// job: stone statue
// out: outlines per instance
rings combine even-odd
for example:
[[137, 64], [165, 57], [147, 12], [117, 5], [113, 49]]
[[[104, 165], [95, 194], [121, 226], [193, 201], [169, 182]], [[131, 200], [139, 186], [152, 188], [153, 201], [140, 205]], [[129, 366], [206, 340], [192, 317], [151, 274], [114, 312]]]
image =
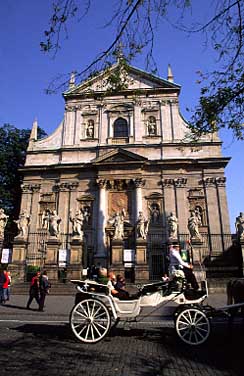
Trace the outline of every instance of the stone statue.
[[89, 120], [88, 121], [86, 132], [86, 136], [89, 138], [94, 138], [94, 121], [91, 119]]
[[152, 224], [155, 224], [159, 223], [160, 211], [157, 204], [152, 204], [154, 205], [151, 205], [149, 209], [150, 209], [151, 216], [150, 221], [151, 219]]
[[86, 206], [87, 207], [84, 207], [82, 211], [83, 213], [84, 218], [84, 222], [88, 224], [89, 223], [90, 213], [90, 208]]
[[148, 131], [148, 135], [156, 135], [156, 120], [154, 116], [149, 116], [147, 124]]
[[146, 238], [148, 231], [148, 225], [149, 223], [145, 218], [143, 214], [144, 213], [140, 211], [138, 217], [137, 223], [136, 224], [136, 228], [137, 238], [139, 238], [146, 239]]
[[49, 209], [45, 209], [42, 214], [42, 218], [41, 227], [44, 229], [48, 230], [49, 228], [49, 223], [50, 211]]
[[110, 224], [113, 224], [115, 231], [114, 229], [114, 234], [113, 239], [116, 240], [123, 240], [124, 236], [124, 225], [125, 211], [123, 208], [121, 212], [117, 212], [109, 221]]
[[61, 220], [61, 219], [56, 212], [56, 210], [54, 210], [50, 213], [49, 220], [49, 232], [51, 236], [53, 236], [57, 237], [59, 233], [59, 228]]
[[28, 227], [30, 223], [31, 217], [27, 212], [28, 211], [24, 210], [23, 211], [19, 216], [18, 220], [13, 221], [17, 224], [17, 225], [19, 232], [18, 237], [21, 237], [26, 238], [28, 233]]
[[8, 216], [4, 213], [4, 209], [2, 208], [0, 208], [0, 238], [4, 238], [4, 233], [5, 227], [7, 223], [9, 216]]
[[70, 220], [72, 223], [72, 228], [73, 236], [79, 237], [79, 238], [83, 239], [83, 230], [84, 216], [81, 210], [77, 210], [75, 215], [73, 218], [71, 214], [72, 212], [70, 214]]
[[241, 214], [237, 217], [236, 218], [235, 226], [236, 230], [236, 232], [238, 240], [243, 239], [244, 239], [244, 213], [242, 212], [239, 213]]
[[168, 228], [169, 238], [176, 239], [177, 239], [177, 235], [178, 221], [177, 217], [171, 212], [169, 216], [167, 218]]
[[201, 236], [199, 232], [199, 227], [201, 224], [201, 218], [196, 214], [195, 210], [190, 210], [190, 216], [188, 220], [188, 231], [189, 229], [191, 239], [195, 238], [197, 239], [201, 239]]

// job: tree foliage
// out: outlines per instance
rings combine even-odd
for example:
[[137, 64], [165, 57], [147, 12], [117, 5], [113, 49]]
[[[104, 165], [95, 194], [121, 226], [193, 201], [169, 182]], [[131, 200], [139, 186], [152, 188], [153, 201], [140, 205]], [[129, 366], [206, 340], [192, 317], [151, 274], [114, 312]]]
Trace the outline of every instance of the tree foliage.
[[[115, 26], [116, 30], [110, 44], [83, 69], [77, 73], [77, 77], [82, 81], [95, 72], [109, 66], [123, 49], [123, 57], [128, 63], [138, 54], [143, 54], [145, 58], [145, 68], [153, 73], [157, 73], [157, 68], [153, 53], [156, 45], [156, 33], [159, 25], [163, 22], [171, 23], [176, 28], [187, 34], [202, 33], [204, 38], [203, 42], [209, 49], [213, 49], [217, 58], [216, 69], [211, 72], [200, 73], [201, 94], [190, 123], [190, 129], [194, 137], [198, 138], [203, 134], [214, 132], [222, 128], [230, 128], [237, 139], [244, 139], [243, 101], [244, 85], [243, 60], [244, 0], [215, 0], [211, 1], [212, 13], [210, 19], [201, 24], [197, 20], [200, 14], [193, 14], [195, 22], [191, 25], [185, 15], [193, 11], [193, 5], [197, 5], [197, 0], [117, 0], [113, 5], [113, 15], [105, 26]], [[45, 39], [41, 44], [41, 49], [46, 52], [57, 52], [61, 46], [63, 35], [68, 33], [69, 21], [78, 20], [82, 23], [84, 17], [89, 16], [89, 10], [98, 0], [54, 0], [53, 5], [53, 13], [49, 23], [49, 27], [45, 32]], [[61, 88], [67, 82], [59, 84], [55, 81], [51, 83], [48, 92]], [[167, 15], [173, 10], [178, 18], [173, 22]]]
[[[9, 124], [4, 124], [0, 129], [0, 205], [10, 217], [10, 223], [13, 218], [17, 218], [19, 211], [21, 195], [21, 175], [18, 169], [24, 166], [28, 143], [31, 130], [29, 129], [19, 129]], [[43, 130], [39, 129], [39, 138], [47, 134]]]

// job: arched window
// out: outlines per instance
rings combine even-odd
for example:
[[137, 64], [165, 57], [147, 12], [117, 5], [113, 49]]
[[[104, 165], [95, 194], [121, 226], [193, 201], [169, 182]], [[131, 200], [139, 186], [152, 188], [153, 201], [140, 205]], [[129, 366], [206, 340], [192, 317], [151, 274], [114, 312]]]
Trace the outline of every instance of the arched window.
[[127, 121], [123, 118], [119, 117], [121, 118], [116, 119], [114, 123], [114, 138], [123, 137], [128, 137], [128, 125]]

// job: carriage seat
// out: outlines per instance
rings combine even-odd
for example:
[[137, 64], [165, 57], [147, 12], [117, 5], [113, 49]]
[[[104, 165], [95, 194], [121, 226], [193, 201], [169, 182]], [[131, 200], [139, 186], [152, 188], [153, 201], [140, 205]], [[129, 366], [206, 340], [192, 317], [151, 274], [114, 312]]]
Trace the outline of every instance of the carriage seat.
[[206, 296], [206, 291], [202, 290], [195, 290], [190, 288], [190, 289], [185, 290], [184, 293], [184, 297], [188, 300], [196, 300], [204, 296], [205, 294]]

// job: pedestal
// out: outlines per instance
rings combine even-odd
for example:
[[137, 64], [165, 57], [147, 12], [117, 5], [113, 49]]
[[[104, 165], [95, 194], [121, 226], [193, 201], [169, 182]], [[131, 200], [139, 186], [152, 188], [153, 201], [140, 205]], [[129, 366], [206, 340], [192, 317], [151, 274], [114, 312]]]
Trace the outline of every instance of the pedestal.
[[124, 275], [123, 255], [124, 247], [123, 240], [112, 240], [111, 259], [111, 266], [115, 274], [122, 274]]
[[9, 266], [9, 270], [11, 271], [12, 275], [15, 275], [16, 280], [24, 281], [25, 277], [26, 267], [26, 261], [27, 245], [27, 241], [23, 238], [15, 238], [13, 246], [12, 261], [10, 265]]
[[70, 258], [69, 263], [67, 267], [67, 278], [68, 280], [75, 279], [81, 279], [82, 275], [83, 267], [82, 259], [83, 255], [83, 241], [79, 238], [72, 238], [70, 245]]
[[241, 248], [242, 260], [242, 273], [244, 278], [244, 239], [241, 239], [239, 240]]
[[60, 247], [60, 241], [55, 237], [50, 237], [47, 242], [46, 245], [46, 250], [45, 265], [45, 269], [50, 280], [57, 281], [58, 279], [58, 251]]
[[149, 267], [147, 261], [147, 241], [142, 239], [137, 239], [136, 246], [136, 255], [135, 274], [135, 281], [137, 282], [148, 281], [149, 279]]
[[195, 275], [198, 282], [205, 280], [206, 280], [206, 272], [203, 264], [201, 263], [203, 262], [202, 255], [203, 242], [201, 239], [197, 238], [193, 238], [191, 239], [192, 249], [192, 255], [193, 261], [192, 259], [193, 266], [193, 270]]

